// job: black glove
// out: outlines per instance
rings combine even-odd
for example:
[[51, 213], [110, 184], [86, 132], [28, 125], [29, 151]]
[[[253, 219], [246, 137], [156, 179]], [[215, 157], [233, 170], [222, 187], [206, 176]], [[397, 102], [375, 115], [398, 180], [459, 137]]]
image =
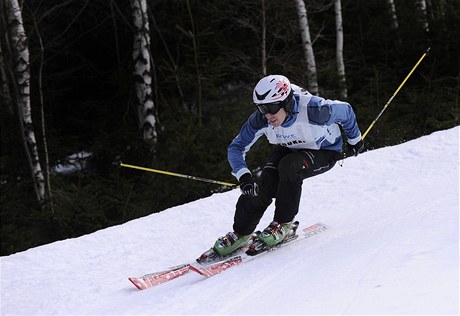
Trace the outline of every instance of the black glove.
[[348, 143], [348, 151], [350, 155], [356, 156], [364, 151], [364, 144], [362, 138], [359, 142], [354, 145], [352, 145]]
[[239, 182], [240, 180], [240, 189], [243, 195], [247, 195], [254, 196], [252, 197], [258, 196], [259, 190], [258, 186], [255, 182], [251, 174], [249, 173], [245, 173], [244, 175], [240, 177]]

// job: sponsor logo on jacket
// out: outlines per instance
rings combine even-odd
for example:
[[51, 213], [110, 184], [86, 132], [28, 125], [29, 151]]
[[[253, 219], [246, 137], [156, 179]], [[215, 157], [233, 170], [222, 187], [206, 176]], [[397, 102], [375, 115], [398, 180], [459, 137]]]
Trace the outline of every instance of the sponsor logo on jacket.
[[277, 132], [276, 136], [277, 142], [279, 145], [287, 147], [298, 144], [305, 144], [306, 142], [305, 140], [297, 139], [296, 140], [297, 136], [296, 134], [283, 135], [285, 134], [278, 134]]

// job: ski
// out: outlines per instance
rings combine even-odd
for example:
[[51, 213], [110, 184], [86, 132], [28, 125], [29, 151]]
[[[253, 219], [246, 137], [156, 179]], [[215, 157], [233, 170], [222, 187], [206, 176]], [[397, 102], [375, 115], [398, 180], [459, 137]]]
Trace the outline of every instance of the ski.
[[316, 235], [327, 230], [328, 228], [325, 224], [319, 223], [303, 228], [300, 233], [296, 234], [296, 230], [298, 225], [298, 221], [294, 227], [293, 234], [288, 235], [283, 242], [271, 247], [269, 247], [256, 240], [250, 245], [248, 251], [229, 257], [217, 262], [206, 264], [190, 264], [190, 270], [198, 273], [208, 278], [218, 274], [230, 268], [249, 261], [266, 253], [274, 251], [284, 246]]
[[166, 282], [177, 278], [186, 274], [190, 271], [190, 263], [185, 263], [187, 264], [183, 264], [169, 268], [167, 270], [159, 272], [147, 274], [140, 277], [133, 277], [127, 278], [140, 290], [142, 290], [153, 287]]
[[214, 276], [228, 269], [254, 259], [266, 253], [271, 252], [290, 244], [316, 235], [329, 229], [324, 223], [318, 223], [304, 228], [299, 231], [298, 227], [299, 223], [295, 222], [289, 235], [280, 243], [274, 246], [270, 247], [258, 241], [256, 237], [258, 232], [255, 233], [253, 242], [243, 249], [224, 257], [220, 257], [211, 249], [202, 254], [195, 262], [182, 264], [167, 269], [163, 271], [148, 274], [138, 277], [132, 277], [128, 278], [133, 285], [140, 290], [151, 288], [185, 275], [191, 271], [195, 272], [207, 278]]

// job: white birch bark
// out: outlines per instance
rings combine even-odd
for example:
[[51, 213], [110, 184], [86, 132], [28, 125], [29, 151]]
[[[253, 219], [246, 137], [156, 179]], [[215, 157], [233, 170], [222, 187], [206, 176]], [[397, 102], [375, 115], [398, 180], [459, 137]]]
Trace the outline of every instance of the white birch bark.
[[429, 32], [429, 26], [427, 14], [427, 8], [426, 1], [424, 0], [416, 0], [416, 3], [415, 3], [417, 11], [418, 17], [419, 22], [423, 30], [427, 33]]
[[143, 133], [143, 137], [144, 141], [155, 143], [157, 142], [157, 121], [155, 107], [152, 92], [152, 76], [150, 48], [150, 43], [149, 24], [147, 10], [147, 4], [146, 0], [131, 0], [132, 14], [134, 29], [134, 40], [132, 57], [134, 62], [134, 70], [135, 88], [137, 103], [139, 126]]
[[8, 24], [8, 33], [11, 44], [14, 66], [15, 77], [17, 88], [17, 96], [18, 112], [20, 116], [20, 121], [26, 155], [29, 163], [37, 197], [39, 204], [43, 207], [45, 200], [45, 182], [43, 173], [41, 168], [32, 121], [32, 117], [30, 99], [30, 70], [29, 53], [26, 34], [23, 26], [22, 13], [19, 5], [18, 0], [7, 0], [6, 5]]
[[296, 0], [297, 9], [299, 20], [299, 25], [301, 33], [302, 43], [304, 51], [305, 58], [307, 66], [306, 76], [307, 80], [307, 90], [314, 95], [318, 95], [318, 87], [316, 65], [312, 44], [310, 34], [308, 23], [307, 12], [305, 6], [304, 0]]
[[339, 81], [339, 92], [340, 98], [345, 99], [347, 98], [347, 89], [346, 80], [345, 67], [343, 57], [343, 26], [342, 19], [341, 0], [334, 0], [335, 17], [336, 27], [336, 53], [337, 69]]
[[393, 31], [397, 31], [399, 28], [399, 24], [395, 5], [394, 0], [387, 0], [388, 11], [390, 16], [390, 26]]
[[399, 23], [395, 4], [394, 0], [387, 0], [387, 6], [390, 19], [390, 30], [392, 31], [394, 38], [394, 44], [396, 48], [400, 49], [402, 46], [402, 40], [399, 33]]
[[429, 17], [431, 21], [435, 20], [435, 14], [434, 10], [435, 11], [433, 6], [431, 0], [426, 0], [427, 9], [427, 13], [429, 13]]

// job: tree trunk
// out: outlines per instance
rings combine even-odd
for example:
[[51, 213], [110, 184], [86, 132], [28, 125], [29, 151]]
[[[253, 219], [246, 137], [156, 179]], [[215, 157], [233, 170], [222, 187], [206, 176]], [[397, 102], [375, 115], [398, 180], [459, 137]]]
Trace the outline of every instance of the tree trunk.
[[299, 23], [301, 34], [302, 41], [307, 68], [306, 74], [307, 82], [307, 88], [312, 95], [317, 95], [319, 88], [318, 89], [317, 75], [315, 59], [313, 51], [308, 23], [306, 8], [303, 0], [296, 0]]
[[397, 16], [396, 9], [395, 5], [394, 0], [387, 0], [388, 11], [390, 16], [390, 27], [392, 31], [397, 31], [399, 28], [399, 24]]
[[11, 97], [10, 90], [8, 86], [8, 82], [7, 73], [6, 67], [4, 59], [4, 54], [0, 44], [0, 85], [1, 83], [0, 92], [0, 109], [1, 109], [5, 108], [8, 114], [13, 115], [14, 113]]
[[43, 209], [45, 201], [45, 182], [40, 163], [32, 120], [31, 106], [30, 101], [30, 70], [29, 53], [26, 34], [23, 25], [21, 9], [17, 0], [6, 0], [6, 6], [8, 25], [8, 33], [14, 64], [14, 74], [16, 87], [15, 96], [18, 108], [19, 120], [26, 155], [34, 184], [37, 200], [40, 205]]
[[419, 23], [424, 31], [427, 33], [429, 32], [429, 25], [427, 15], [427, 8], [426, 1], [424, 0], [416, 0], [416, 7], [418, 19]]
[[43, 150], [45, 161], [45, 174], [47, 194], [47, 199], [49, 207], [50, 207], [51, 213], [55, 213], [51, 186], [50, 171], [50, 165], [47, 140], [46, 131], [45, 115], [44, 106], [43, 83], [43, 70], [45, 61], [44, 60], [44, 52], [45, 50], [42, 39], [37, 22], [34, 17], [33, 19], [38, 40], [40, 49], [40, 57], [38, 75], [38, 91], [40, 98], [40, 108], [41, 124], [41, 128], [43, 144]]
[[157, 135], [158, 121], [156, 115], [156, 111], [152, 93], [152, 78], [149, 25], [147, 10], [147, 4], [146, 0], [131, 0], [132, 14], [134, 29], [134, 38], [133, 51], [132, 55], [134, 64], [134, 72], [136, 99], [139, 127], [142, 131], [144, 141], [155, 145], [157, 141]]
[[335, 12], [336, 32], [336, 53], [337, 69], [339, 81], [339, 94], [341, 99], [347, 99], [347, 89], [346, 80], [345, 67], [343, 57], [343, 28], [342, 19], [341, 0], [335, 0], [334, 3]]
[[402, 40], [399, 34], [399, 23], [398, 19], [395, 5], [394, 0], [387, 0], [388, 14], [389, 12], [390, 20], [390, 28], [392, 32], [394, 35], [394, 43], [395, 47], [399, 50], [402, 46]]

